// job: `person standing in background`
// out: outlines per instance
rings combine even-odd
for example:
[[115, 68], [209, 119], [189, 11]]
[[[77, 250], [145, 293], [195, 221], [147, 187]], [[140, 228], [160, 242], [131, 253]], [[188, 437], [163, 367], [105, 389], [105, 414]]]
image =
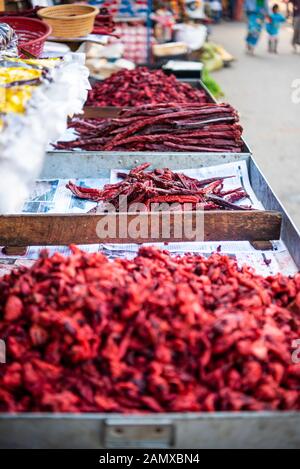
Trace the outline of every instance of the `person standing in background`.
[[254, 50], [257, 44], [261, 34], [265, 20], [268, 15], [269, 11], [268, 4], [268, 0], [245, 0], [245, 11], [247, 16], [248, 24], [248, 31], [246, 39], [247, 52], [252, 55], [254, 54]]
[[292, 43], [294, 50], [295, 53], [297, 53], [297, 46], [300, 45], [300, 0], [289, 0], [291, 1], [289, 2], [293, 4], [293, 25], [294, 31], [293, 36]]
[[222, 5], [220, 0], [212, 0], [210, 3], [211, 13], [212, 19], [213, 19], [215, 23], [219, 23], [222, 17]]
[[272, 6], [272, 12], [269, 17], [266, 24], [266, 29], [269, 37], [268, 40], [268, 51], [271, 53], [277, 53], [279, 34], [281, 24], [285, 22], [286, 18], [279, 12], [279, 6], [280, 5], [276, 4]]

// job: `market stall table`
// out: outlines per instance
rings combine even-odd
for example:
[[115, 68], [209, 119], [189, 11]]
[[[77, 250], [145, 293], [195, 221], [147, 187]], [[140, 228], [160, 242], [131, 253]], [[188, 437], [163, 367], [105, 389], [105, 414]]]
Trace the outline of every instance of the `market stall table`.
[[[300, 424], [299, 412], [271, 412], [264, 412], [160, 413], [144, 415], [124, 415], [111, 413], [73, 415], [69, 414], [34, 413], [30, 414], [0, 414], [0, 447], [106, 448], [127, 447], [193, 448], [239, 448], [254, 447], [295, 448], [299, 446]], [[104, 178], [108, 178], [112, 168], [132, 168], [137, 164], [151, 159], [154, 168], [168, 165], [171, 169], [203, 167], [220, 162], [216, 156], [195, 154], [153, 154], [139, 155], [127, 153], [123, 155], [114, 154], [109, 158], [104, 154], [87, 153], [61, 153], [60, 158], [54, 153], [48, 153], [42, 175], [44, 179], [58, 178], [89, 178], [97, 176]], [[252, 189], [267, 210], [277, 210], [282, 216], [281, 241], [287, 249], [284, 259], [285, 267], [294, 263], [296, 271], [300, 266], [299, 234], [264, 178], [252, 157], [248, 155], [223, 155], [222, 162], [246, 161]], [[4, 224], [10, 217], [0, 219], [1, 240], [16, 242], [14, 227], [21, 229], [14, 215], [9, 236]], [[204, 243], [201, 253], [211, 249], [210, 243]], [[19, 215], [24, 227], [28, 226], [25, 215]], [[270, 254], [276, 256], [276, 244], [272, 243]], [[268, 255], [268, 251], [258, 251], [258, 255]], [[32, 239], [36, 242], [39, 235], [32, 233]], [[129, 247], [123, 246], [124, 251], [123, 255], [127, 255]], [[34, 215], [41, 220], [48, 215]], [[119, 245], [118, 255], [122, 255], [122, 245]], [[53, 242], [59, 241], [57, 232]], [[80, 216], [70, 215], [79, 221]], [[41, 233], [42, 242], [46, 237]], [[91, 220], [96, 215], [89, 215]], [[82, 241], [88, 242], [83, 236]], [[68, 235], [68, 241], [73, 237]]]

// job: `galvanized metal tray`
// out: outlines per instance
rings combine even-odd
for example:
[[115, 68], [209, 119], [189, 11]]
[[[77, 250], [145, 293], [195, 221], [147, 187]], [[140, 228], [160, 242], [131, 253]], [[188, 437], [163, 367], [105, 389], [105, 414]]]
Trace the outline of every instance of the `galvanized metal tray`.
[[281, 238], [286, 245], [296, 265], [300, 270], [300, 235], [281, 203], [278, 199], [264, 176], [252, 156], [248, 154], [223, 154], [215, 155], [199, 153], [176, 153], [142, 152], [138, 153], [134, 152], [112, 152], [108, 158], [106, 152], [61, 152], [58, 158], [56, 152], [49, 152], [46, 156], [44, 166], [41, 177], [46, 179], [57, 178], [82, 178], [99, 177], [108, 178], [110, 174], [110, 169], [128, 169], [144, 162], [151, 162], [153, 168], [162, 167], [168, 167], [173, 170], [195, 168], [210, 166], [237, 161], [246, 160], [250, 179], [250, 182], [255, 193], [261, 201], [266, 210], [274, 210], [279, 211], [282, 215], [282, 225]]
[[[143, 236], [139, 233], [133, 240], [128, 230], [136, 214], [127, 212], [111, 214], [101, 212], [85, 214], [71, 213], [35, 213], [9, 214], [0, 216], [0, 245], [5, 246], [6, 252], [10, 255], [20, 254], [20, 249], [26, 250], [26, 246], [63, 246], [71, 243], [84, 244], [115, 243], [120, 244], [150, 242], [174, 242], [199, 240], [206, 241], [248, 241], [261, 247], [261, 242], [267, 243], [271, 247], [269, 240], [280, 240], [282, 215], [278, 210], [266, 210], [225, 210], [207, 211], [197, 210], [185, 213], [189, 218], [190, 227], [194, 227], [193, 233], [183, 230], [179, 234], [176, 229], [178, 218], [171, 212], [146, 212], [140, 213], [139, 218], [143, 225], [148, 227]], [[71, 177], [77, 164], [77, 178], [83, 178], [85, 164], [88, 178], [94, 174], [95, 165], [87, 158], [86, 153], [71, 154], [71, 160], [68, 159], [69, 153], [59, 157], [53, 156], [53, 163], [60, 163], [51, 173], [50, 178], [58, 179], [62, 177], [64, 167], [67, 173], [66, 178]], [[110, 169], [120, 165], [124, 168], [134, 166], [133, 161], [137, 163], [136, 154], [132, 153], [131, 158], [119, 159], [115, 166], [110, 166], [115, 163], [113, 158], [103, 160], [108, 166], [106, 173], [102, 168], [98, 176], [109, 181]], [[171, 159], [171, 154], [161, 158], [161, 164], [155, 164], [157, 157], [165, 154], [152, 153], [142, 157], [142, 161], [152, 161], [154, 167], [165, 167]], [[114, 237], [108, 237], [105, 227], [109, 221], [117, 228]], [[174, 160], [180, 166], [183, 162], [182, 157], [175, 153]], [[204, 165], [211, 166], [212, 158], [208, 156]], [[167, 222], [169, 227], [168, 232], [164, 234], [162, 228]], [[66, 160], [73, 168], [66, 169]], [[196, 159], [195, 168], [202, 166]], [[188, 164], [195, 160], [188, 156]], [[95, 158], [98, 165], [102, 157]], [[220, 163], [220, 158], [216, 158], [216, 162]]]
[[105, 448], [203, 448], [207, 449], [232, 448], [300, 448], [300, 412], [290, 412], [286, 413], [276, 412], [221, 412], [219, 413], [183, 413], [157, 414], [149, 416], [141, 415], [102, 414], [36, 414], [0, 415], [0, 448], [35, 448], [39, 449], [74, 448], [98, 449]]
[[[196, 413], [188, 412], [161, 414], [136, 415], [110, 414], [106, 413], [92, 414], [0, 414], [0, 448], [127, 448], [131, 447], [154, 448], [300, 448], [300, 412], [228, 412]], [[300, 270], [300, 235], [253, 159], [250, 155], [223, 155], [221, 159], [213, 155], [191, 154], [146, 153], [138, 155], [134, 153], [113, 154], [108, 158], [105, 154], [90, 152], [76, 154], [68, 152], [62, 152], [59, 158], [56, 153], [48, 153], [42, 175], [43, 178], [71, 178], [108, 177], [111, 168], [131, 168], [142, 162], [151, 161], [154, 167], [167, 166], [172, 169], [201, 167], [221, 163], [243, 160], [247, 162], [252, 187], [266, 209], [281, 211], [283, 221], [281, 236], [297, 266]]]

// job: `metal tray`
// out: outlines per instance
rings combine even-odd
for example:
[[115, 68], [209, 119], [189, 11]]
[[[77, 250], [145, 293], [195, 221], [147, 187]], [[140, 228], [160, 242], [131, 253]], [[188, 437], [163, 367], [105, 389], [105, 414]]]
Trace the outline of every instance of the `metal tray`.
[[[197, 413], [182, 413], [155, 414], [143, 415], [129, 415], [104, 413], [98, 414], [10, 414], [4, 413], [0, 414], [0, 448], [127, 448], [131, 447], [154, 448], [300, 448], [300, 412], [231, 412]], [[246, 160], [253, 189], [264, 205], [266, 209], [274, 209], [282, 212], [283, 222], [281, 236], [297, 266], [300, 270], [300, 235], [251, 156], [227, 154], [222, 157], [195, 153], [191, 154], [148, 153], [140, 155], [128, 152], [122, 155], [113, 153], [108, 159], [107, 154], [90, 152], [82, 153], [62, 152], [59, 158], [56, 153], [48, 153], [41, 177], [48, 178], [69, 178], [107, 177], [111, 168], [130, 168], [144, 161], [151, 161], [154, 167], [167, 165], [172, 169], [199, 167], [240, 160]]]
[[50, 152], [46, 155], [41, 178], [49, 179], [54, 178], [80, 178], [99, 177], [108, 178], [111, 169], [128, 169], [144, 162], [151, 162], [153, 168], [158, 167], [168, 167], [173, 170], [203, 167], [221, 164], [228, 162], [246, 160], [248, 167], [250, 182], [254, 191], [263, 204], [266, 210], [274, 210], [279, 211], [282, 215], [282, 227], [281, 238], [285, 243], [295, 263], [300, 271], [300, 235], [298, 231], [257, 165], [251, 154], [227, 154], [186, 153], [132, 152], [111, 152], [108, 158], [107, 152], [60, 152], [59, 158], [56, 152]]
[[101, 414], [38, 414], [0, 415], [0, 448], [35, 448], [39, 449], [80, 448], [92, 449], [111, 448], [203, 448], [207, 449], [250, 448], [292, 448], [296, 449], [300, 447], [300, 412], [281, 413], [277, 412], [262, 412], [258, 413], [242, 412], [233, 413], [227, 412], [218, 413], [189, 413], [157, 414], [149, 416], [141, 415]]

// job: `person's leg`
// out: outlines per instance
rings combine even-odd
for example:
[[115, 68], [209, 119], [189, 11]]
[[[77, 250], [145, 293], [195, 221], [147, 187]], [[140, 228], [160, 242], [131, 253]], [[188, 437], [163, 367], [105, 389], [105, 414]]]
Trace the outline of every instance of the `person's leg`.
[[252, 46], [252, 45], [248, 43], [247, 46], [247, 53], [250, 55], [254, 55], [254, 46]]
[[271, 52], [274, 53], [275, 53], [275, 48], [276, 48], [275, 44], [276, 42], [276, 38], [277, 37], [273, 36], [271, 38]]
[[249, 53], [250, 53], [251, 46], [250, 42], [251, 40], [250, 25], [251, 17], [249, 12], [246, 13], [247, 19], [247, 27], [246, 44], [246, 52]]
[[296, 33], [295, 24], [295, 20], [294, 18], [293, 25], [293, 30], [292, 45], [295, 52], [296, 50]]
[[278, 52], [278, 36], [275, 36], [274, 39], [273, 51], [276, 55]]
[[219, 11], [215, 10], [212, 10], [212, 18], [215, 23], [219, 23], [220, 19]]
[[247, 15], [248, 21], [248, 31], [246, 39], [247, 50], [247, 54], [248, 53], [252, 55], [254, 54], [254, 49], [257, 43], [259, 35], [258, 28], [258, 18], [256, 13], [250, 13]]
[[297, 51], [297, 45], [299, 45], [300, 43], [300, 17], [296, 17], [295, 19], [294, 17], [294, 22], [293, 24], [294, 30], [293, 34], [292, 43], [294, 50], [295, 54]]
[[295, 22], [296, 22], [295, 28], [296, 32], [295, 37], [296, 35], [295, 41], [296, 53], [298, 50], [298, 46], [300, 46], [300, 17], [297, 17]]
[[272, 53], [272, 36], [269, 35], [268, 38], [268, 52], [271, 53]]

